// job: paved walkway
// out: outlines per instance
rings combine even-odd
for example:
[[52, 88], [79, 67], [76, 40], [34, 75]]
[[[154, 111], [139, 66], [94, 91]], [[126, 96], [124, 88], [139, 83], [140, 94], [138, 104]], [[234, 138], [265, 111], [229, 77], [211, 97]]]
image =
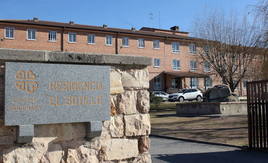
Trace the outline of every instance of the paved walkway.
[[151, 148], [150, 153], [151, 151], [153, 163], [268, 163], [268, 153], [260, 152], [256, 152], [242, 151], [238, 148], [217, 145], [213, 145], [201, 143], [196, 143], [170, 139], [151, 137]]

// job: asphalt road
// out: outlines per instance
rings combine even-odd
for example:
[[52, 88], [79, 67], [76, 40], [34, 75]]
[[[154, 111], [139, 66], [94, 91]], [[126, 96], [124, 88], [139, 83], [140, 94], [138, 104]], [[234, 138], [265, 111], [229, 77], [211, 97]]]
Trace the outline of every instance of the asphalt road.
[[198, 143], [185, 141], [169, 139], [163, 138], [151, 137], [151, 148], [150, 153], [151, 151], [152, 159], [153, 163], [268, 163], [268, 153], [261, 152], [245, 151], [241, 150], [240, 148], [224, 146], [207, 144], [203, 143]]

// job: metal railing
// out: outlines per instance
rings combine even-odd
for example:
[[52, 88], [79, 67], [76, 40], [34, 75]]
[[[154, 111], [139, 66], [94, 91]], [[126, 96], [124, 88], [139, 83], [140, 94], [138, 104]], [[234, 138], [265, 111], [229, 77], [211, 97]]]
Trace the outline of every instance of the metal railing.
[[263, 80], [261, 81], [257, 81], [247, 82], [247, 95], [248, 117], [248, 132], [249, 144], [249, 148], [254, 149], [261, 149], [267, 150], [268, 148], [268, 80]]

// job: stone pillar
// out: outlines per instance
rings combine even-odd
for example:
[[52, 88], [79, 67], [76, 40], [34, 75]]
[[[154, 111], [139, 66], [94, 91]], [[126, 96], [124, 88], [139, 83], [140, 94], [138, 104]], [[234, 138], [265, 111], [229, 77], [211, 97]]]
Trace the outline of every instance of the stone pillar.
[[[151, 158], [149, 152], [150, 143], [149, 136], [151, 129], [149, 111], [149, 74], [147, 68], [151, 63], [151, 59], [144, 57], [106, 55], [93, 55], [87, 54], [35, 51], [26, 51], [6, 49], [0, 49], [0, 58], [2, 65], [0, 68], [0, 95], [1, 99], [0, 118], [0, 162], [9, 163], [17, 162], [22, 163], [27, 163], [31, 162], [38, 163], [55, 163], [59, 162], [66, 163], [78, 163], [82, 162], [97, 163], [151, 163]], [[4, 107], [3, 102], [4, 68], [3, 64], [6, 60], [40, 62], [56, 62], [78, 64], [110, 65], [112, 68], [110, 74], [110, 82], [111, 120], [103, 122], [101, 137], [96, 137], [89, 141], [86, 138], [86, 123], [51, 124], [47, 125], [35, 125], [35, 136], [32, 143], [22, 145], [15, 142], [16, 138], [16, 127], [4, 127], [3, 112]]]

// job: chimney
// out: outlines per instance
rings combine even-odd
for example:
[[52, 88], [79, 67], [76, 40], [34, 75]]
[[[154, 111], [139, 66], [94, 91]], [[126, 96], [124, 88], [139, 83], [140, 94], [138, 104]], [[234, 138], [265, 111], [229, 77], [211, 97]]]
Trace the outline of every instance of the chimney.
[[34, 22], [38, 22], [40, 20], [36, 17], [34, 17], [33, 20]]
[[179, 26], [174, 26], [170, 28], [170, 30], [177, 31], [179, 31]]
[[109, 26], [107, 24], [103, 24], [103, 28], [107, 28]]
[[135, 27], [131, 27], [132, 32], [133, 31], [136, 31], [136, 28]]
[[69, 21], [69, 24], [72, 25], [74, 24], [74, 21]]

